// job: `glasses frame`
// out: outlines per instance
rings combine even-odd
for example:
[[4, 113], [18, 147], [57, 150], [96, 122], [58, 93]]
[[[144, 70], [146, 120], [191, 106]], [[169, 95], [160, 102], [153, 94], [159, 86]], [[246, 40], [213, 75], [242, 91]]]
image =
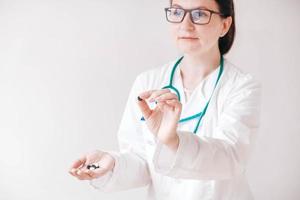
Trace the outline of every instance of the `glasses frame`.
[[[173, 23], [181, 23], [184, 19], [187, 13], [189, 13], [190, 17], [191, 22], [198, 25], [204, 25], [209, 24], [211, 20], [211, 16], [214, 14], [216, 14], [222, 17], [226, 17], [225, 16], [223, 13], [208, 9], [204, 8], [185, 9], [180, 7], [168, 7], [164, 9], [166, 14], [166, 18], [168, 22]], [[191, 12], [195, 10], [209, 11], [208, 12], [210, 13], [209, 20], [207, 23], [197, 23], [193, 21], [193, 18]], [[173, 8], [172, 9], [176, 8], [174, 9], [179, 9], [184, 11], [184, 14], [181, 20], [182, 21], [177, 22], [171, 21], [168, 19], [168, 13], [169, 9]]]

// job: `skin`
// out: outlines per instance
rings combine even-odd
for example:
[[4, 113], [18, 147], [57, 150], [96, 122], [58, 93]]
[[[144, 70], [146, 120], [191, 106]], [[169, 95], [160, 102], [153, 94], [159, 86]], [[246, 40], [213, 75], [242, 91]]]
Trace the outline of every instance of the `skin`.
[[[232, 22], [231, 17], [224, 19], [217, 15], [213, 14], [210, 23], [205, 25], [195, 25], [190, 20], [188, 12], [181, 24], [170, 24], [171, 35], [177, 48], [183, 53], [184, 57], [181, 63], [180, 70], [182, 81], [185, 87], [189, 88], [193, 88], [207, 75], [212, 71], [219, 66], [220, 54], [218, 46], [218, 39], [227, 33]], [[143, 91], [139, 96], [142, 100], [135, 100], [143, 115], [149, 129], [155, 136], [158, 140], [166, 145], [176, 153], [179, 143], [179, 138], [177, 134], [177, 123], [180, 118], [182, 108], [182, 104], [178, 101], [178, 97], [168, 89]], [[80, 180], [91, 180], [102, 176], [113, 169], [115, 165], [115, 159], [108, 153], [98, 150], [84, 155], [73, 163], [69, 169], [69, 173]], [[179, 6], [186, 9], [191, 9], [201, 7], [205, 7], [215, 11], [219, 11], [217, 3], [213, 0], [173, 0], [173, 6]], [[87, 170], [86, 165], [94, 163], [100, 163], [101, 168], [94, 170]], [[152, 111], [147, 103], [157, 101], [157, 105]]]
[[[74, 161], [69, 170], [69, 173], [80, 180], [90, 180], [101, 177], [102, 176], [113, 169], [115, 164], [115, 161], [113, 157], [108, 153], [98, 150], [91, 152], [84, 155], [75, 161]], [[94, 163], [99, 163], [100, 168], [93, 170], [91, 170], [87, 169], [87, 165], [92, 164]]]

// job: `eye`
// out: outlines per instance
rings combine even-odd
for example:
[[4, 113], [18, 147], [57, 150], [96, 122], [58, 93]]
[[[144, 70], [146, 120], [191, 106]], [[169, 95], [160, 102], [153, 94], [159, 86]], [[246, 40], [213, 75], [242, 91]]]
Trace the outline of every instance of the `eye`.
[[207, 11], [201, 10], [196, 10], [192, 12], [193, 17], [196, 18], [203, 18], [204, 17], [205, 18], [209, 16], [209, 13]]
[[170, 14], [174, 16], [182, 16], [183, 12], [183, 10], [178, 8], [171, 8], [170, 10]]

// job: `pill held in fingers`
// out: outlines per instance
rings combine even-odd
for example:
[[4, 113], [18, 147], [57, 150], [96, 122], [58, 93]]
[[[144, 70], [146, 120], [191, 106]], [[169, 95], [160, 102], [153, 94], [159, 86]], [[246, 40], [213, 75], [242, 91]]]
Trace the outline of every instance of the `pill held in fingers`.
[[92, 170], [94, 170], [100, 168], [99, 164], [97, 163], [95, 164], [91, 164], [87, 165], [87, 169]]
[[144, 100], [139, 96], [137, 97], [139, 101], [140, 101]]

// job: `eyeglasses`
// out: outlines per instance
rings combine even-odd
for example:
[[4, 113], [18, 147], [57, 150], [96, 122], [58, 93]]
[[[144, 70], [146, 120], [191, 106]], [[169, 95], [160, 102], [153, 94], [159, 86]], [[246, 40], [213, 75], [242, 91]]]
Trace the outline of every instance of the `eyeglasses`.
[[187, 9], [172, 7], [168, 7], [170, 8], [165, 8], [166, 15], [167, 21], [171, 22], [172, 23], [181, 23], [186, 15], [187, 11], [190, 15], [190, 17], [191, 21], [195, 24], [202, 25], [208, 24], [210, 22], [212, 14], [216, 14], [221, 16], [225, 16], [225, 15], [219, 12], [207, 9], [199, 9], [201, 8], [193, 9]]

